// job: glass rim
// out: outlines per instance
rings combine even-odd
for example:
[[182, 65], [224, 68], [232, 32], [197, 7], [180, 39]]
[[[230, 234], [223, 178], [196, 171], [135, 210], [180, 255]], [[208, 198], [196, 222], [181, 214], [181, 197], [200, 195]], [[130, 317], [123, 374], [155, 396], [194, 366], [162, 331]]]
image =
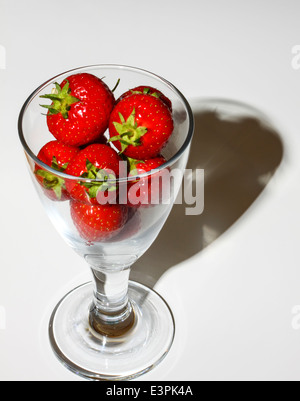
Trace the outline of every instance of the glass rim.
[[186, 109], [189, 123], [187, 136], [183, 144], [177, 152], [165, 163], [157, 168], [145, 173], [121, 178], [117, 177], [113, 180], [107, 180], [106, 182], [112, 181], [115, 182], [128, 182], [142, 178], [144, 178], [161, 171], [167, 169], [177, 162], [188, 147], [192, 140], [194, 132], [194, 116], [190, 105], [185, 97], [172, 83], [158, 75], [147, 70], [135, 67], [125, 65], [113, 64], [93, 64], [68, 70], [49, 79], [37, 87], [25, 101], [20, 111], [18, 121], [18, 130], [19, 138], [24, 149], [34, 162], [47, 171], [54, 175], [67, 180], [77, 180], [80, 178], [81, 181], [90, 182], [104, 182], [100, 179], [92, 179], [69, 175], [63, 172], [57, 171], [40, 160], [37, 157], [26, 142], [23, 131], [23, 118], [30, 103], [41, 91], [45, 87], [59, 78], [67, 74], [75, 73], [79, 71], [98, 68], [117, 68], [134, 72], [142, 73], [150, 76], [162, 82], [175, 92], [182, 101]]

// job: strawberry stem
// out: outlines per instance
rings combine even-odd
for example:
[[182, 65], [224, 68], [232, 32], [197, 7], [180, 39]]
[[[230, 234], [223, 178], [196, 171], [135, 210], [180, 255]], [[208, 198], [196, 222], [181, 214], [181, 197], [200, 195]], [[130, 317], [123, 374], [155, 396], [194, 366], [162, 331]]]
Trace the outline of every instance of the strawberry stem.
[[[36, 175], [43, 178], [42, 183], [42, 184], [45, 189], [52, 190], [54, 191], [58, 199], [61, 200], [62, 194], [62, 190], [67, 188], [65, 186], [65, 181], [61, 178], [47, 171], [42, 169], [39, 169], [35, 171]], [[64, 172], [66, 169], [68, 165], [68, 163], [64, 164], [61, 168], [58, 163], [56, 158], [55, 155], [52, 159], [51, 168], [60, 172]]]
[[113, 94], [119, 85], [120, 83], [120, 78], [119, 78], [115, 86], [112, 90]]
[[81, 182], [78, 183], [83, 186], [88, 190], [86, 191], [91, 199], [96, 198], [99, 191], [103, 192], [107, 191], [111, 192], [117, 190], [116, 181], [116, 177], [113, 173], [108, 172], [104, 169], [100, 169], [93, 165], [87, 158], [86, 163], [87, 171], [80, 176], [83, 178], [93, 180], [97, 180], [99, 181]]
[[64, 119], [68, 119], [68, 113], [70, 109], [72, 104], [79, 102], [81, 100], [71, 95], [71, 90], [69, 86], [69, 82], [67, 79], [65, 84], [62, 89], [58, 83], [55, 83], [55, 89], [51, 92], [53, 93], [40, 96], [42, 98], [53, 100], [51, 105], [39, 105], [42, 107], [48, 109], [48, 114], [53, 115], [61, 113]]
[[140, 164], [144, 164], [145, 162], [145, 161], [133, 159], [134, 158], [127, 157], [127, 158], [129, 165], [129, 171], [131, 172], [133, 171], [137, 171], [137, 165]]
[[119, 113], [120, 123], [116, 122], [112, 122], [116, 130], [119, 135], [110, 138], [109, 142], [120, 141], [122, 148], [121, 154], [127, 149], [127, 147], [131, 145], [136, 147], [141, 145], [141, 138], [148, 132], [147, 128], [142, 126], [138, 126], [135, 118], [136, 114], [135, 107], [126, 121], [121, 113]]
[[62, 194], [62, 190], [65, 189], [65, 181], [62, 179], [44, 170], [41, 169], [36, 171], [35, 172], [36, 175], [43, 178], [42, 184], [45, 189], [54, 191], [58, 200], [61, 200]]

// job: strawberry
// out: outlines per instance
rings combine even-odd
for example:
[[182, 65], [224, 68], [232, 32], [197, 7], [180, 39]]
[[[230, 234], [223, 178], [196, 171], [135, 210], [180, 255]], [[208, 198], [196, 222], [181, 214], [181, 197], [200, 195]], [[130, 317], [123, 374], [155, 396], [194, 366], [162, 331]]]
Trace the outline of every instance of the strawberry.
[[80, 150], [84, 149], [92, 144], [97, 144], [108, 145], [108, 140], [104, 135], [99, 138], [98, 138], [91, 143], [83, 145], [79, 147]]
[[128, 211], [128, 215], [127, 222], [124, 227], [120, 232], [115, 238], [116, 241], [122, 241], [130, 239], [137, 235], [140, 230], [142, 226], [141, 214], [140, 211], [133, 208], [129, 208]]
[[52, 105], [41, 106], [48, 109], [47, 118], [47, 123], [49, 130], [55, 138], [69, 145], [79, 146], [91, 143], [101, 137], [108, 127], [109, 117], [114, 105], [115, 101], [113, 93], [103, 81], [94, 75], [86, 73], [82, 73], [72, 75], [65, 79], [61, 84], [55, 83], [55, 88], [52, 94], [40, 96], [44, 98], [52, 100]]
[[[64, 172], [72, 159], [79, 153], [79, 148], [67, 145], [59, 141], [51, 141], [42, 147], [37, 156], [40, 161], [58, 171]], [[49, 172], [40, 166], [36, 164], [34, 173], [38, 181], [42, 186], [47, 197], [55, 201], [63, 201], [69, 199], [68, 193], [65, 186], [65, 180]]]
[[162, 156], [160, 156], [155, 158], [142, 161], [140, 160], [129, 159], [130, 167], [130, 176], [139, 175], [157, 169], [166, 163], [166, 159]]
[[66, 180], [66, 187], [72, 199], [83, 202], [96, 205], [98, 204], [97, 195], [99, 191], [116, 191], [116, 186], [105, 182], [108, 180], [113, 180], [119, 176], [119, 164], [122, 160], [118, 153], [108, 145], [98, 144], [92, 144], [79, 152], [76, 156], [69, 164], [66, 170], [66, 174], [91, 180], [103, 180], [103, 182], [98, 182]]
[[126, 92], [122, 95], [119, 98], [116, 102], [117, 103], [123, 99], [124, 98], [133, 94], [148, 94], [160, 99], [163, 103], [165, 103], [168, 108], [172, 111], [172, 104], [171, 100], [162, 93], [162, 92], [155, 88], [148, 86], [138, 86]]
[[109, 125], [110, 142], [113, 142], [117, 149], [121, 151], [125, 156], [139, 160], [145, 160], [157, 157], [169, 139], [173, 132], [174, 125], [171, 112], [167, 106], [159, 99], [150, 95], [138, 94], [134, 94], [124, 98], [116, 105], [111, 114]]
[[[162, 195], [162, 184], [159, 179], [165, 174], [166, 170], [164, 169], [160, 171], [155, 173], [154, 173], [149, 176], [140, 178], [130, 184], [128, 190], [128, 206], [135, 207], [139, 207], [143, 206], [145, 207], [157, 204], [161, 201]], [[153, 170], [157, 169], [167, 162], [164, 157], [161, 156], [156, 158], [143, 161], [139, 161], [131, 159], [129, 159], [130, 165], [130, 171], [129, 176], [132, 177], [144, 174]], [[154, 176], [158, 180], [156, 181], [152, 180]]]
[[117, 235], [123, 228], [127, 220], [128, 212], [126, 207], [118, 205], [90, 205], [72, 200], [70, 204], [72, 220], [81, 237], [87, 241], [92, 242], [99, 242], [106, 241]]

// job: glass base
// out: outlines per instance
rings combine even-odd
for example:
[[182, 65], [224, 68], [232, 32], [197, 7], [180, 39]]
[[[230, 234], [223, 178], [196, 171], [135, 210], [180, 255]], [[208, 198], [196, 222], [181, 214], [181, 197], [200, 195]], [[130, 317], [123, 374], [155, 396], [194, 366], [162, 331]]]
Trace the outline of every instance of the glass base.
[[167, 354], [174, 340], [175, 327], [173, 316], [167, 304], [156, 292], [138, 283], [129, 281], [129, 297], [135, 313], [135, 324], [126, 334], [120, 337], [110, 338], [96, 334], [91, 330], [88, 319], [90, 305], [92, 301], [93, 283], [87, 283], [73, 290], [62, 299], [55, 309], [50, 320], [49, 331], [50, 341], [54, 352], [63, 365], [73, 372], [87, 379], [94, 380], [127, 380], [135, 378], [153, 369]]

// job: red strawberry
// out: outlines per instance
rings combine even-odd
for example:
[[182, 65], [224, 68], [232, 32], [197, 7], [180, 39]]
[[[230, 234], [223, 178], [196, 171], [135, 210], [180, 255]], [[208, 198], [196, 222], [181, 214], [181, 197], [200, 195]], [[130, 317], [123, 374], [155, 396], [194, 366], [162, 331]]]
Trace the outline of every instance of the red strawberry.
[[137, 210], [133, 208], [129, 208], [127, 222], [124, 227], [120, 232], [115, 238], [116, 241], [121, 241], [131, 239], [136, 235], [137, 235], [141, 228], [142, 222], [141, 217], [141, 213]]
[[138, 86], [126, 92], [122, 95], [120, 97], [116, 102], [117, 103], [123, 99], [124, 98], [133, 94], [148, 94], [160, 99], [163, 103], [165, 103], [168, 108], [172, 111], [172, 104], [171, 100], [162, 93], [162, 92], [155, 88], [148, 86]]
[[[37, 156], [40, 161], [58, 171], [64, 172], [72, 159], [79, 153], [79, 149], [76, 147], [70, 146], [58, 141], [52, 141], [43, 146]], [[34, 172], [38, 181], [42, 186], [46, 195], [52, 200], [57, 201], [63, 201], [69, 199], [68, 193], [65, 186], [65, 180], [47, 171], [43, 168], [36, 164]]]
[[40, 97], [52, 100], [54, 102], [49, 106], [41, 106], [48, 109], [47, 118], [48, 128], [55, 138], [62, 141], [67, 144], [71, 145], [80, 146], [94, 141], [101, 137], [108, 127], [109, 117], [114, 105], [115, 101], [113, 93], [103, 81], [94, 75], [86, 73], [81, 73], [70, 76], [60, 84], [55, 83], [56, 88], [52, 94]]
[[119, 176], [120, 161], [122, 160], [116, 151], [107, 145], [97, 144], [93, 144], [80, 151], [76, 157], [70, 162], [66, 170], [66, 174], [91, 180], [103, 180], [103, 182], [91, 182], [70, 180], [66, 180], [66, 186], [71, 198], [82, 202], [98, 205], [97, 196], [99, 191], [105, 192], [106, 190], [115, 191], [116, 187], [115, 185], [109, 186], [109, 183], [105, 183], [108, 179], [113, 180]]
[[97, 205], [99, 206], [85, 204], [72, 200], [70, 204], [71, 208], [71, 216], [74, 224], [82, 238], [90, 242], [99, 242], [106, 241], [117, 235], [123, 228], [127, 220], [128, 212], [126, 207], [118, 205]]
[[104, 135], [99, 138], [98, 138], [91, 143], [83, 145], [78, 148], [81, 150], [86, 148], [86, 147], [91, 145], [92, 144], [97, 144], [108, 145], [108, 140]]
[[[139, 207], [143, 206], [145, 207], [157, 204], [161, 201], [162, 197], [162, 183], [159, 178], [169, 170], [163, 169], [161, 171], [154, 173], [149, 176], [143, 178], [139, 178], [134, 182], [129, 185], [128, 194], [128, 205], [134, 207]], [[156, 158], [143, 161], [130, 160], [131, 172], [130, 170], [129, 176], [133, 177], [139, 175], [149, 172], [153, 170], [157, 169], [167, 162], [162, 156]]]
[[162, 156], [160, 156], [155, 158], [142, 161], [140, 160], [129, 159], [130, 165], [130, 176], [139, 175], [157, 169], [166, 163], [166, 159]]
[[167, 106], [159, 99], [150, 95], [136, 94], [123, 98], [115, 107], [111, 115], [109, 125], [110, 141], [121, 151], [128, 157], [139, 160], [145, 160], [157, 157], [160, 153], [162, 149], [166, 144], [172, 134], [174, 126], [171, 112]]

